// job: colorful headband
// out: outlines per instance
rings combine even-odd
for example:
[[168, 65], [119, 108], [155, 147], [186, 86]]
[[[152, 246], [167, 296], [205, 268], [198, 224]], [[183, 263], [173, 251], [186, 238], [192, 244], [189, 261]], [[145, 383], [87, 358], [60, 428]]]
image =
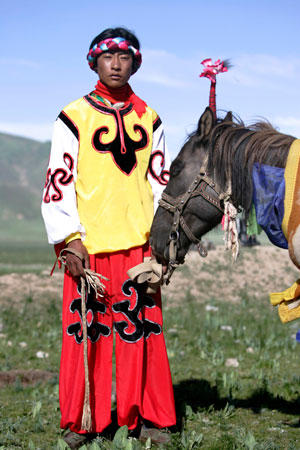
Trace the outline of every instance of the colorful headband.
[[138, 70], [142, 62], [142, 56], [139, 50], [134, 47], [131, 42], [121, 37], [117, 37], [113, 38], [109, 38], [102, 41], [94, 45], [89, 51], [87, 58], [89, 65], [92, 70], [95, 70], [96, 62], [97, 58], [104, 52], [115, 51], [117, 50], [128, 51], [132, 54], [137, 66], [133, 72], [134, 74]]

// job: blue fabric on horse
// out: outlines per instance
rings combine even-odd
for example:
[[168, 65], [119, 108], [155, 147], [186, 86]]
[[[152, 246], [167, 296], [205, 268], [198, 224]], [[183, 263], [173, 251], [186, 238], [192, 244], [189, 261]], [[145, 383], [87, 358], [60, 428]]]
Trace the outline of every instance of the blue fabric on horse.
[[271, 242], [277, 246], [286, 249], [288, 248], [288, 243], [283, 233], [281, 226], [284, 214], [284, 202], [285, 190], [284, 169], [257, 163], [254, 163], [252, 172], [253, 186], [253, 202], [255, 207], [257, 223], [262, 227]]

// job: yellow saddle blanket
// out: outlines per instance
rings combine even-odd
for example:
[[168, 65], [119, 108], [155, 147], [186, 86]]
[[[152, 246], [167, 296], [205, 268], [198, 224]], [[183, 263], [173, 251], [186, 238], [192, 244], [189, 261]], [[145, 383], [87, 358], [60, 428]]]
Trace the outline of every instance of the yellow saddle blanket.
[[270, 293], [270, 301], [273, 306], [278, 306], [278, 313], [281, 321], [284, 323], [300, 318], [300, 279], [298, 279], [293, 285], [284, 291], [280, 292]]
[[[296, 139], [292, 144], [290, 149], [284, 174], [285, 182], [284, 215], [282, 223], [282, 230], [288, 242], [289, 255], [294, 264], [300, 269], [300, 180], [300, 139]], [[278, 306], [278, 311], [280, 319], [284, 323], [300, 318], [300, 278], [293, 285], [284, 291], [278, 292], [270, 293], [270, 301], [273, 306]]]

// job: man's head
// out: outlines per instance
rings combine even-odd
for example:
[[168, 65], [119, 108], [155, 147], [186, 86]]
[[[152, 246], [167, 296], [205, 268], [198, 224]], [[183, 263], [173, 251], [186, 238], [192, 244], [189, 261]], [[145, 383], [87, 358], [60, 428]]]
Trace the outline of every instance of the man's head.
[[137, 71], [141, 64], [142, 58], [140, 51], [139, 53], [140, 45], [138, 39], [132, 32], [124, 28], [111, 28], [105, 30], [95, 37], [91, 44], [87, 58], [91, 69], [97, 72], [101, 81], [108, 86], [117, 88], [123, 86], [129, 79], [131, 75]]

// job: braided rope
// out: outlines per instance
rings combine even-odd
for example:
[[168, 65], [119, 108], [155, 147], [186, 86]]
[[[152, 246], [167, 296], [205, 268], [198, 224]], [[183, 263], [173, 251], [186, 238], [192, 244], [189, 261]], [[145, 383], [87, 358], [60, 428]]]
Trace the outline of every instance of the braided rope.
[[134, 47], [131, 42], [121, 37], [117, 37], [113, 38], [109, 38], [99, 42], [92, 47], [89, 51], [87, 55], [88, 64], [92, 70], [96, 70], [96, 61], [99, 56], [104, 52], [115, 51], [129, 51], [132, 55], [137, 65], [136, 69], [131, 73], [135, 73], [139, 68], [142, 62], [142, 56], [139, 50]]
[[83, 336], [84, 356], [84, 361], [85, 383], [85, 391], [82, 418], [81, 428], [87, 431], [91, 431], [92, 427], [92, 423], [90, 403], [90, 388], [89, 379], [88, 356], [87, 329], [86, 310], [86, 297], [85, 282], [84, 277], [81, 277], [81, 297], [82, 319]]
[[[86, 286], [88, 294], [90, 293], [92, 288], [95, 292], [96, 298], [103, 297], [105, 292], [105, 287], [103, 283], [101, 283], [100, 278], [107, 280], [109, 279], [89, 269], [84, 269], [85, 277], [81, 276], [80, 278], [81, 282], [81, 300], [82, 318], [83, 340], [85, 383], [85, 390], [83, 410], [82, 418], [81, 429], [89, 432], [92, 428], [92, 423], [90, 403], [90, 389], [89, 378], [88, 355], [87, 328], [86, 305]], [[73, 249], [69, 248], [64, 248], [60, 253], [58, 259], [63, 265], [66, 265], [66, 256], [62, 253], [69, 253], [73, 254], [83, 261], [84, 257], [80, 253]]]

